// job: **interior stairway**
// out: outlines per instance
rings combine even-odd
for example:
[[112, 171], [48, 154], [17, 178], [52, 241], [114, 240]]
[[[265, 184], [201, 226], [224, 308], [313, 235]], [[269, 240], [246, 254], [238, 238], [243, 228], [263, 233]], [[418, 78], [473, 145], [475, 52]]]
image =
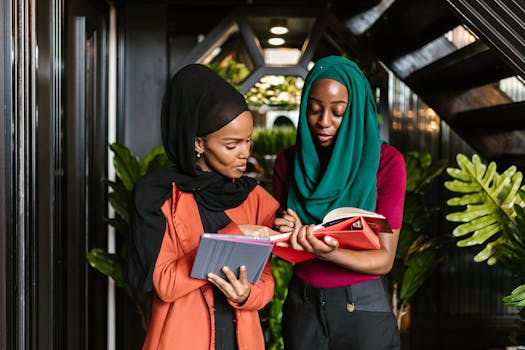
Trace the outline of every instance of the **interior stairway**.
[[[525, 76], [525, 14], [524, 3], [517, 0], [381, 0], [370, 8], [343, 21], [361, 44], [369, 50], [410, 88], [486, 161], [495, 161], [501, 169], [515, 164], [521, 170], [525, 169], [525, 101], [515, 101], [499, 88], [499, 81], [506, 78], [515, 77], [523, 83]], [[464, 47], [457, 48], [443, 35], [458, 26], [464, 26], [479, 39]]]
[[[334, 54], [333, 45], [323, 45], [323, 37], [330, 37], [330, 42], [336, 42], [340, 49], [359, 59], [362, 68], [380, 61], [413, 91], [447, 123], [449, 127], [486, 161], [496, 161], [500, 170], [514, 164], [521, 170], [525, 170], [525, 92], [517, 97], [502, 89], [500, 82], [507, 78], [513, 78], [515, 84], [525, 91], [525, 2], [520, 0], [354, 0], [349, 3], [345, 0], [331, 0], [329, 14], [323, 15], [318, 12], [319, 18], [311, 33], [310, 42], [297, 66], [281, 68], [288, 74], [305, 75], [307, 64], [313, 57]], [[252, 31], [244, 21], [239, 21], [241, 32], [256, 69], [243, 83], [243, 91], [252, 86], [265, 74], [284, 74], [277, 67], [265, 67]], [[178, 64], [198, 61], [211, 46], [227, 33], [232, 20], [226, 17], [199, 45]], [[452, 30], [459, 27], [472, 34], [473, 41], [465, 46], [458, 46], [444, 36]], [[306, 2], [302, 0], [292, 0], [298, 8], [283, 14], [292, 17], [317, 2]], [[385, 69], [367, 70], [372, 83], [384, 81]], [[267, 9], [274, 9], [283, 2], [272, 0], [249, 1]], [[170, 0], [177, 6], [181, 5], [175, 0]], [[229, 5], [243, 2], [234, 0]]]

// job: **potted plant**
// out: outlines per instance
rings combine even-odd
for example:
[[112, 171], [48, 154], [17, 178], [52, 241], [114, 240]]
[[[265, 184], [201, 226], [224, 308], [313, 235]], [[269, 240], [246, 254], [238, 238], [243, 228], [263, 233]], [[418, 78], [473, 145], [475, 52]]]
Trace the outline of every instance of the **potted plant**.
[[98, 247], [93, 248], [87, 252], [86, 258], [90, 265], [103, 274], [113, 279], [117, 287], [122, 288], [134, 303], [141, 320], [143, 329], [147, 330], [150, 318], [151, 300], [149, 293], [144, 292], [128, 284], [125, 278], [125, 270], [127, 246], [130, 233], [130, 223], [132, 200], [132, 193], [135, 182], [145, 174], [159, 168], [169, 166], [173, 163], [167, 159], [163, 146], [156, 147], [141, 161], [124, 146], [114, 143], [109, 146], [114, 154], [114, 165], [117, 178], [115, 181], [104, 180], [112, 190], [108, 195], [108, 200], [115, 213], [115, 218], [106, 218], [106, 222], [115, 229], [121, 243], [115, 253], [110, 253], [103, 249]]
[[268, 129], [260, 127], [255, 127], [252, 135], [253, 141], [253, 153], [263, 168], [266, 177], [271, 177], [273, 167], [273, 163], [277, 154], [284, 149], [295, 144], [296, 134], [295, 128], [289, 127], [275, 127]]
[[[448, 168], [447, 172], [454, 180], [444, 182], [445, 188], [458, 195], [447, 200], [447, 204], [452, 207], [462, 207], [458, 211], [452, 212], [445, 217], [448, 221], [460, 223], [453, 231], [453, 235], [458, 238], [457, 247], [466, 247], [478, 245], [483, 247], [474, 257], [474, 261], [479, 262], [485, 261], [489, 265], [493, 265], [499, 262], [510, 268], [525, 282], [525, 185], [522, 185], [523, 175], [515, 166], [511, 166], [499, 175], [497, 171], [497, 166], [495, 162], [490, 162], [488, 166], [483, 163], [478, 155], [474, 154], [471, 160], [461, 153], [456, 157], [459, 168]], [[502, 300], [509, 305], [519, 307], [521, 318], [525, 317], [525, 284], [521, 284]], [[518, 329], [511, 337], [511, 341], [516, 344], [525, 344], [525, 329], [523, 319], [518, 324]]]
[[432, 218], [443, 206], [439, 203], [429, 203], [428, 192], [435, 181], [443, 172], [447, 165], [445, 160], [432, 161], [430, 153], [407, 152], [403, 154], [406, 166], [407, 180], [403, 224], [400, 234], [394, 265], [389, 275], [392, 292], [392, 301], [394, 312], [401, 332], [407, 331], [409, 326], [410, 308], [410, 302], [432, 273], [446, 257], [440, 254], [440, 249], [451, 241], [451, 235], [442, 235], [432, 236], [428, 234], [429, 223]]

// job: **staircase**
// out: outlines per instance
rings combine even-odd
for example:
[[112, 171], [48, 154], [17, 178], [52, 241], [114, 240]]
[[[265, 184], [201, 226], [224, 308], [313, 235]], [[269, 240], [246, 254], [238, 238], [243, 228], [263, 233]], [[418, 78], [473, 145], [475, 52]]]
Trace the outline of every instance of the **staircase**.
[[[367, 65], [377, 66], [378, 59], [433, 110], [462, 139], [486, 161], [494, 161], [503, 169], [515, 164], [521, 170], [525, 169], [525, 41], [525, 6], [523, 0], [358, 0], [350, 1], [344, 0], [320, 1], [292, 0], [285, 3], [293, 8], [278, 13], [282, 16], [293, 17], [313, 6], [314, 16], [319, 16], [299, 64], [293, 67], [264, 66], [258, 43], [252, 37], [267, 28], [249, 28], [246, 20], [237, 21], [255, 70], [242, 84], [243, 92], [251, 87], [265, 74], [284, 74], [305, 76], [307, 63], [313, 58], [344, 52], [357, 59], [373, 84], [384, 81], [385, 69], [368, 69]], [[235, 14], [226, 18], [189, 54], [178, 65], [197, 61], [227, 34], [233, 19], [243, 17]], [[247, 13], [271, 12], [284, 2], [273, 0], [248, 1]], [[173, 4], [172, 16], [179, 15], [168, 22], [178, 23], [179, 28], [186, 28], [188, 18], [177, 0], [165, 0]], [[212, 13], [229, 13], [220, 6], [239, 5], [242, 1], [234, 0], [225, 2], [206, 0], [207, 7], [216, 6]], [[459, 45], [457, 41], [446, 37], [450, 32], [467, 32], [470, 40]], [[515, 96], [503, 87], [510, 82], [516, 86], [522, 96]], [[322, 41], [330, 37], [328, 45]], [[323, 13], [328, 4], [329, 13]], [[334, 42], [338, 48], [334, 53]]]
[[[345, 20], [346, 25], [361, 44], [369, 50], [436, 112], [450, 127], [487, 161], [495, 161], [504, 168], [511, 164], [525, 170], [525, 98], [514, 99], [502, 90], [499, 83], [503, 79], [515, 77], [515, 84], [522, 85], [525, 77], [525, 9], [515, 0], [382, 0], [372, 7]], [[463, 47], [457, 47], [443, 35], [459, 26], [465, 26], [473, 35], [474, 41]]]

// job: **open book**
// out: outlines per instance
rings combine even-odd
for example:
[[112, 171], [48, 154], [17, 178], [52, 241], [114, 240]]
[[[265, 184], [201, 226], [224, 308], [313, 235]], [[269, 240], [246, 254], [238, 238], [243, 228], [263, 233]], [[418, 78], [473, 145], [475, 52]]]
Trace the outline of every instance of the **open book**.
[[[324, 218], [322, 223], [315, 226], [313, 232], [316, 237], [321, 240], [328, 235], [338, 240], [340, 248], [346, 248], [360, 250], [379, 249], [380, 245], [377, 233], [393, 233], [386, 219], [383, 215], [373, 212], [351, 207], [342, 207], [330, 211]], [[272, 251], [272, 253], [287, 261], [295, 263], [315, 258], [309, 253], [275, 245]], [[271, 236], [272, 242], [288, 242], [290, 233]]]

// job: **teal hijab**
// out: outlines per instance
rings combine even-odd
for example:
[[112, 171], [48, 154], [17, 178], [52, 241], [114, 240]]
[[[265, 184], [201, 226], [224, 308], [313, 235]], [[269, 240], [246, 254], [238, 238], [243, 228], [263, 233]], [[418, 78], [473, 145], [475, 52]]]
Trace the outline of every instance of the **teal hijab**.
[[[344, 57], [330, 56], [318, 61], [306, 77], [302, 94], [297, 134], [293, 176], [289, 189], [288, 206], [296, 211], [304, 224], [319, 223], [330, 210], [344, 206], [358, 207], [367, 210], [374, 210], [376, 201], [376, 177], [380, 153], [380, 141], [378, 129], [376, 104], [368, 81], [357, 65]], [[326, 170], [322, 172], [319, 156], [307, 120], [308, 97], [313, 84], [320, 79], [334, 79], [348, 88], [349, 103], [338, 132]]]

